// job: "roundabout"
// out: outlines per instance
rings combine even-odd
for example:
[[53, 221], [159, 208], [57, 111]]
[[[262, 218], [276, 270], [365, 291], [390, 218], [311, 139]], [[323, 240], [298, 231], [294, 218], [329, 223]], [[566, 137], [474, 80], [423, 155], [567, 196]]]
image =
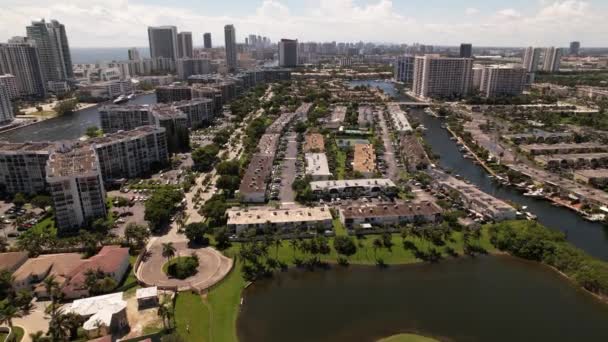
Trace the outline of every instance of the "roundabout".
[[175, 242], [176, 255], [174, 259], [188, 257], [194, 253], [199, 258], [199, 264], [194, 275], [183, 279], [179, 279], [171, 277], [166, 273], [166, 264], [170, 261], [162, 255], [162, 244], [154, 244], [148, 250], [148, 256], [143, 259], [137, 271], [137, 278], [142, 282], [149, 286], [157, 286], [163, 288], [177, 288], [178, 291], [192, 290], [204, 290], [214, 285], [225, 277], [231, 271], [233, 264], [233, 260], [224, 256], [218, 251], [210, 247], [204, 248], [189, 248], [187, 242]]

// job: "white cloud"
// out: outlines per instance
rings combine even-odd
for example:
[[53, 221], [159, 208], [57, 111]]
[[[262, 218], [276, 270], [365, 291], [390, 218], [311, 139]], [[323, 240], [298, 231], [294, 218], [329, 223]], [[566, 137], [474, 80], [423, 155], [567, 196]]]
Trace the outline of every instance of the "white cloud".
[[505, 8], [491, 15], [479, 15], [479, 9], [471, 7], [458, 14], [424, 20], [416, 19], [416, 12], [399, 13], [392, 0], [369, 0], [363, 3], [352, 0], [307, 0], [304, 7], [295, 12], [288, 7], [284, 0], [259, 0], [256, 10], [247, 15], [237, 16], [215, 16], [170, 4], [154, 5], [126, 0], [58, 0], [50, 3], [46, 0], [0, 0], [0, 41], [4, 41], [12, 36], [25, 34], [25, 27], [30, 21], [44, 17], [57, 19], [67, 26], [71, 46], [147, 46], [147, 26], [175, 24], [181, 30], [194, 32], [195, 45], [201, 44], [202, 32], [211, 32], [216, 43], [223, 41], [223, 25], [230, 23], [236, 25], [237, 39], [242, 40], [249, 33], [267, 35], [275, 41], [284, 37], [297, 38], [301, 41], [317, 40], [330, 41], [366, 41], [408, 43], [416, 41], [431, 44], [456, 44], [462, 41], [470, 41], [477, 45], [565, 45], [569, 40], [580, 39], [587, 46], [605, 44], [608, 28], [604, 18], [608, 17], [608, 9], [589, 0], [542, 0], [525, 8]]
[[475, 8], [466, 8], [465, 10], [465, 14], [470, 16], [473, 15], [479, 14], [479, 9]]

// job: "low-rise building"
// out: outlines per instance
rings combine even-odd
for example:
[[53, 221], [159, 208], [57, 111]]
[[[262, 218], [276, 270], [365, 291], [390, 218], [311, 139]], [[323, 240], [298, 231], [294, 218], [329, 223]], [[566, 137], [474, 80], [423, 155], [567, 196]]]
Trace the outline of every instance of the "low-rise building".
[[328, 121], [325, 125], [326, 128], [331, 129], [339, 129], [342, 125], [344, 122], [346, 118], [347, 108], [346, 106], [336, 106], [333, 110], [330, 118]]
[[328, 208], [324, 207], [283, 208], [278, 209], [267, 207], [251, 207], [243, 209], [237, 208], [228, 209], [226, 213], [228, 219], [227, 224], [228, 228], [234, 230], [238, 233], [248, 229], [276, 229], [292, 231], [301, 230], [309, 230], [321, 228], [326, 229], [331, 229], [332, 225], [332, 216]]
[[5, 253], [0, 253], [0, 270], [4, 270], [8, 271], [12, 273], [15, 271], [28, 260], [28, 252], [7, 252]]
[[254, 154], [242, 179], [239, 189], [239, 195], [242, 202], [249, 203], [264, 203], [266, 199], [266, 194], [267, 186], [272, 170], [274, 156], [271, 156]]
[[46, 169], [46, 178], [53, 201], [57, 228], [64, 232], [74, 232], [86, 223], [98, 218], [104, 218], [107, 213], [106, 202], [106, 195], [96, 152], [90, 145], [76, 145], [70, 146], [65, 145], [53, 152], [48, 159]]
[[318, 133], [310, 133], [305, 136], [304, 152], [307, 153], [322, 153], [325, 151], [324, 138], [322, 134]]
[[348, 229], [358, 228], [366, 224], [374, 226], [378, 226], [397, 225], [409, 223], [429, 223], [436, 222], [440, 219], [442, 211], [440, 207], [430, 202], [421, 202], [417, 203], [385, 203], [363, 204], [344, 206], [339, 209], [339, 215], [341, 223]]
[[536, 143], [544, 143], [551, 144], [563, 142], [571, 142], [574, 138], [574, 134], [569, 132], [548, 132], [540, 130], [535, 130], [529, 133], [509, 134], [503, 136], [503, 138], [511, 141], [516, 144], [529, 143], [527, 144]]
[[574, 180], [587, 184], [589, 184], [599, 188], [605, 188], [608, 184], [608, 169], [590, 169], [576, 170], [574, 173]]
[[275, 156], [276, 152], [280, 138], [280, 134], [263, 134], [260, 139], [257, 146], [257, 154], [267, 156]]
[[306, 168], [305, 173], [310, 176], [314, 181], [321, 180], [328, 180], [332, 175], [329, 169], [326, 153], [305, 153], [306, 164]]
[[486, 217], [497, 221], [515, 219], [517, 215], [515, 208], [503, 201], [485, 193], [475, 186], [464, 182], [448, 175], [445, 179], [439, 180], [436, 184], [441, 188], [448, 191], [453, 191], [457, 193], [464, 204], [470, 209]]
[[75, 268], [85, 261], [79, 253], [61, 253], [59, 254], [51, 254], [41, 255], [35, 258], [30, 258], [20, 267], [16, 271], [13, 275], [13, 287], [17, 290], [25, 289], [33, 291], [37, 298], [48, 298], [43, 280], [52, 275], [60, 287], [64, 285], [70, 272]]
[[168, 153], [167, 140], [164, 127], [142, 126], [133, 130], [107, 134], [102, 137], [94, 138], [86, 141], [92, 145], [96, 152], [98, 157], [100, 168], [104, 181], [110, 181], [125, 178], [138, 178], [151, 173], [156, 169], [168, 163]]
[[83, 323], [83, 328], [89, 338], [91, 338], [102, 335], [106, 335], [117, 332], [121, 332], [128, 329], [129, 324], [126, 311], [127, 309], [127, 302], [123, 300], [123, 293], [119, 292], [105, 295], [75, 300], [74, 302], [65, 306], [64, 311], [67, 313], [74, 313], [81, 316], [87, 320]]
[[4, 187], [5, 191], [10, 194], [22, 193], [27, 194], [34, 194], [42, 192], [46, 189], [46, 166], [49, 156], [56, 146], [52, 143], [44, 142], [14, 143], [0, 142], [0, 187]]
[[281, 134], [283, 133], [286, 128], [291, 122], [295, 117], [297, 115], [294, 113], [284, 113], [275, 120], [271, 125], [267, 127], [266, 132], [266, 133]]
[[389, 115], [391, 119], [392, 127], [398, 132], [403, 133], [412, 132], [413, 129], [407, 118], [405, 111], [402, 110], [399, 104], [395, 103], [389, 103], [387, 106]]
[[405, 164], [408, 171], [413, 172], [425, 169], [429, 167], [431, 163], [425, 150], [421, 143], [416, 135], [410, 134], [403, 134], [399, 137], [399, 141], [400, 151], [401, 157]]
[[359, 128], [369, 128], [373, 123], [374, 119], [374, 115], [373, 108], [369, 106], [360, 106], [358, 109], [358, 117], [357, 119]]
[[317, 181], [310, 182], [312, 192], [319, 198], [348, 198], [371, 197], [375, 197], [383, 195], [391, 197], [396, 195], [397, 191], [397, 187], [393, 181], [389, 179], [359, 179], [355, 180], [339, 180]]
[[375, 173], [376, 169], [376, 156], [375, 151], [373, 145], [369, 144], [356, 144], [354, 147], [353, 171], [361, 174], [365, 177], [371, 177]]
[[541, 166], [546, 168], [555, 170], [560, 169], [573, 169], [594, 168], [608, 167], [608, 153], [579, 153], [577, 154], [565, 154], [545, 155], [537, 156], [534, 160]]
[[534, 155], [563, 154], [590, 153], [604, 152], [608, 151], [608, 145], [598, 143], [589, 142], [585, 143], [568, 143], [546, 144], [540, 144], [520, 145], [519, 148], [524, 152]]
[[105, 246], [95, 255], [71, 270], [68, 274], [66, 283], [61, 289], [65, 297], [69, 299], [84, 297], [90, 295], [86, 283], [86, 276], [89, 271], [99, 271], [103, 272], [105, 276], [112, 278], [116, 284], [119, 284], [128, 270], [130, 265], [129, 260], [129, 248], [125, 248], [118, 246]]
[[136, 297], [138, 304], [138, 309], [143, 309], [156, 306], [159, 304], [158, 293], [158, 288], [155, 286], [150, 287], [140, 288], [136, 290]]

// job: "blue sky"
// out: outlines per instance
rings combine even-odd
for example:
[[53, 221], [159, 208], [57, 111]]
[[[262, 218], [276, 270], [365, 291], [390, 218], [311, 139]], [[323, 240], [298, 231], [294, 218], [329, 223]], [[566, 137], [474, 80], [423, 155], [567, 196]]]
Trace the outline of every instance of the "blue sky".
[[584, 46], [605, 46], [608, 35], [608, 0], [513, 0], [507, 1], [485, 0], [422, 0], [232, 0], [228, 1], [192, 0], [172, 1], [158, 0], [29, 0], [0, 0], [0, 41], [25, 33], [25, 26], [32, 20], [43, 17], [57, 19], [67, 26], [71, 46], [92, 47], [147, 46], [147, 26], [162, 25], [175, 25], [180, 30], [193, 32], [196, 46], [201, 44], [203, 32], [210, 31], [216, 44], [222, 45], [224, 24], [233, 23], [237, 30], [237, 39], [242, 42], [248, 33], [266, 35], [275, 41], [283, 37], [296, 38], [302, 41], [363, 41], [405, 43], [419, 42], [430, 44], [455, 45], [464, 41], [483, 46], [567, 45], [570, 40], [581, 40]]

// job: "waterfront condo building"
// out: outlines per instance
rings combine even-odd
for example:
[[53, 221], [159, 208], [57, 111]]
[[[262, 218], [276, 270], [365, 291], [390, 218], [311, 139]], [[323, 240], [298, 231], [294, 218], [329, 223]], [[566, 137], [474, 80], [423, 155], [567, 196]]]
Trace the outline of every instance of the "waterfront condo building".
[[157, 27], [148, 27], [150, 54], [151, 59], [162, 58], [166, 58], [176, 60], [179, 55], [178, 51], [177, 32], [177, 28], [174, 26], [161, 26]]
[[544, 50], [544, 55], [543, 66], [542, 70], [548, 72], [558, 72], [560, 68], [562, 53], [562, 49], [553, 47], [549, 47]]
[[70, 50], [64, 25], [55, 20], [48, 23], [44, 20], [38, 21], [34, 21], [31, 25], [26, 27], [27, 37], [34, 41], [39, 53], [43, 73], [46, 82], [53, 81], [65, 81], [74, 77]]
[[411, 87], [413, 82], [414, 74], [414, 66], [415, 56], [401, 56], [396, 58], [394, 69], [394, 77], [396, 81], [404, 83], [407, 86]]
[[137, 48], [133, 47], [128, 50], [128, 60], [133, 61], [140, 61], [141, 59], [140, 54]]
[[11, 100], [17, 99], [19, 96], [19, 91], [17, 85], [17, 80], [15, 76], [10, 74], [6, 74], [2, 75], [0, 73], [0, 86], [4, 86], [8, 95], [8, 98]]
[[6, 124], [11, 122], [14, 118], [10, 95], [7, 87], [0, 83], [0, 125]]
[[192, 32], [181, 32], [177, 34], [178, 48], [178, 58], [193, 58], [193, 47]]
[[279, 67], [296, 67], [298, 63], [298, 41], [289, 39], [281, 39], [278, 45], [279, 63]]
[[473, 60], [469, 58], [458, 58], [442, 57], [438, 55], [427, 54], [423, 56], [416, 56], [414, 66], [414, 70], [413, 91], [415, 95], [422, 98], [445, 97], [454, 97], [465, 96], [470, 92], [472, 83], [472, 70]]
[[103, 180], [107, 182], [127, 178], [138, 178], [149, 174], [159, 167], [165, 165], [168, 161], [168, 153], [165, 129], [152, 126], [144, 126], [131, 130], [114, 133], [91, 139], [87, 142], [91, 144], [97, 153], [99, 165]]
[[46, 178], [53, 201], [57, 228], [64, 233], [75, 233], [79, 228], [95, 219], [105, 217], [107, 213], [106, 202], [106, 195], [96, 152], [91, 145], [63, 145], [50, 155], [46, 169]]
[[100, 116], [101, 128], [104, 133], [114, 133], [123, 130], [132, 130], [138, 127], [151, 125], [155, 124], [150, 111], [150, 106], [146, 105], [128, 105], [124, 106], [112, 105], [108, 106], [105, 106], [100, 109]]
[[44, 142], [26, 143], [16, 143], [0, 142], [0, 183], [6, 192], [10, 194], [22, 193], [27, 194], [34, 194], [44, 191], [46, 187], [46, 165], [50, 155], [56, 145]]
[[225, 47], [226, 61], [226, 65], [228, 72], [235, 72], [237, 69], [237, 53], [236, 34], [235, 29], [233, 25], [227, 25], [224, 27], [225, 39]]
[[525, 71], [530, 72], [532, 73], [537, 71], [540, 60], [541, 48], [527, 47], [524, 53], [523, 62], [523, 67], [527, 70]]
[[0, 44], [0, 74], [9, 74], [14, 76], [19, 97], [30, 98], [44, 98], [46, 95], [46, 86], [38, 51], [32, 40], [22, 37], [15, 37], [7, 43]]
[[526, 76], [527, 72], [524, 68], [520, 67], [506, 65], [497, 65], [483, 68], [481, 72], [480, 92], [482, 96], [486, 97], [509, 96], [517, 96], [522, 94], [526, 81]]

